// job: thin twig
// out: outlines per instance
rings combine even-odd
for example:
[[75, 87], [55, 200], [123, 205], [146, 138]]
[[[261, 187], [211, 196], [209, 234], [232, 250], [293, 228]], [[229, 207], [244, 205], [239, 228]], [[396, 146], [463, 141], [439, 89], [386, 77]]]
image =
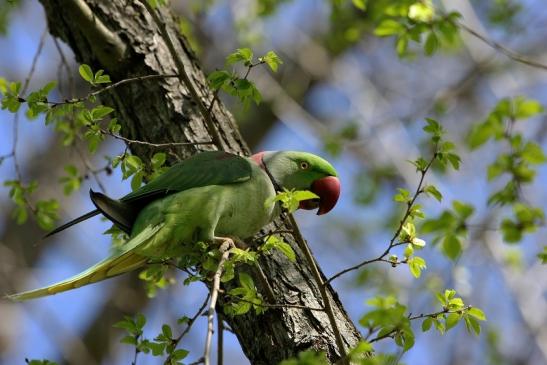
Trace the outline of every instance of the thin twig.
[[[249, 76], [252, 69], [253, 68], [260, 65], [265, 64], [266, 62], [262, 60], [255, 63], [250, 63], [247, 67], [246, 73], [245, 74], [243, 78], [243, 80], [247, 80], [248, 76]], [[218, 100], [218, 95], [220, 91], [220, 89], [216, 89], [214, 92], [212, 101], [210, 103], [208, 109], [208, 113], [210, 114], [211, 113], [216, 101]], [[236, 80], [237, 76], [232, 76], [232, 77], [230, 81], [233, 85], [235, 81]]]
[[204, 119], [214, 143], [218, 149], [223, 150], [223, 145], [213, 122], [212, 115], [205, 106], [197, 91], [189, 77], [184, 65], [175, 48], [165, 24], [159, 17], [155, 9], [154, 10], [147, 0], [138, 0], [147, 10], [152, 17], [158, 28], [170, 52], [179, 74], [179, 78], [187, 88], [192, 98], [197, 105]]
[[[138, 347], [139, 346], [135, 346], [135, 349], [133, 361], [130, 363], [133, 365], [137, 365], [138, 354], [141, 352]], [[135, 340], [138, 344], [138, 340], [141, 335], [140, 334], [135, 336]]]
[[407, 207], [405, 212], [394, 235], [393, 235], [387, 248], [381, 255], [373, 259], [366, 260], [358, 264], [343, 270], [334, 275], [324, 283], [327, 284], [339, 277], [347, 273], [358, 269], [364, 266], [375, 262], [384, 261], [397, 264], [406, 262], [393, 262], [389, 260], [385, 260], [385, 257], [390, 253], [391, 249], [399, 245], [401, 245], [408, 242], [396, 242], [396, 240], [399, 236], [405, 224], [409, 217], [415, 202], [419, 195], [423, 193], [422, 188], [425, 176], [438, 156], [437, 151], [437, 146], [435, 146], [435, 151], [432, 157], [424, 169], [420, 170], [421, 176], [417, 187], [412, 199], [407, 203]]
[[117, 134], [112, 133], [105, 129], [99, 128], [101, 134], [110, 136], [116, 139], [121, 140], [125, 142], [129, 145], [134, 144], [144, 145], [149, 147], [160, 148], [165, 148], [181, 146], [198, 145], [203, 145], [214, 144], [214, 141], [192, 142], [182, 142], [160, 143], [153, 143], [145, 141], [130, 139]]
[[526, 65], [544, 70], [547, 70], [547, 65], [534, 60], [532, 60], [520, 54], [509, 49], [497, 42], [490, 39], [471, 28], [461, 22], [457, 22], [457, 25], [462, 29], [504, 55], [510, 59], [515, 61]]
[[213, 331], [213, 322], [216, 304], [220, 287], [220, 280], [224, 265], [230, 254], [230, 248], [235, 246], [232, 240], [228, 238], [225, 238], [219, 249], [221, 256], [215, 273], [213, 277], [213, 284], [210, 291], [211, 293], [210, 302], [208, 312], [208, 327], [203, 358], [205, 365], [210, 365], [210, 358], [211, 346]]
[[[188, 320], [186, 328], [175, 339], [172, 339], [173, 348], [176, 349], [179, 343], [190, 330], [197, 319], [203, 312], [204, 311], [210, 297], [210, 293], [208, 293], [203, 303], [193, 317], [192, 317]], [[171, 354], [166, 360], [165, 362], [166, 364], [170, 364], [171, 356]]]
[[[19, 135], [18, 124], [19, 126], [19, 110], [14, 114], [13, 123], [13, 131], [12, 150], [10, 154], [13, 161], [15, 171], [16, 175], [18, 181], [22, 183], [22, 175], [21, 168], [17, 156], [17, 147]], [[29, 72], [25, 80], [21, 89], [21, 93], [25, 93], [27, 89], [34, 74], [38, 60], [42, 52], [45, 42], [47, 34], [47, 27], [43, 32], [40, 39], [36, 53], [34, 55]], [[36, 213], [36, 209], [29, 199], [26, 193], [23, 193], [23, 199], [25, 203], [34, 215]]]
[[262, 286], [266, 292], [266, 296], [270, 302], [275, 302], [275, 295], [266, 275], [265, 275], [264, 271], [263, 271], [259, 261], [257, 261], [255, 266], [254, 267]]
[[[418, 319], [427, 318], [436, 318], [440, 315], [444, 314], [457, 313], [462, 313], [467, 311], [473, 307], [469, 305], [462, 308], [454, 310], [450, 310], [447, 308], [440, 311], [428, 314], [422, 314], [414, 316], [409, 315], [408, 318], [410, 321]], [[370, 343], [376, 342], [385, 338], [392, 337], [400, 329], [396, 328], [391, 331], [387, 333], [367, 341]], [[367, 337], [374, 332], [374, 329], [369, 329], [369, 333]]]
[[[51, 105], [54, 107], [63, 105], [68, 104], [73, 104], [82, 102], [96, 96], [125, 84], [133, 82], [154, 79], [176, 78], [180, 77], [175, 74], [169, 74], [163, 75], [148, 75], [140, 76], [124, 79], [97, 90], [89, 93], [83, 97], [77, 98], [68, 99], [63, 101], [56, 101], [46, 100], [42, 102]], [[18, 99], [21, 103], [27, 102], [26, 98], [20, 95]], [[23, 90], [20, 94], [24, 94]]]
[[223, 321], [218, 315], [217, 318], [217, 365], [223, 365], [223, 338], [224, 330]]
[[76, 144], [75, 148], [80, 158], [86, 169], [85, 174], [91, 173], [100, 189], [103, 193], [106, 193], [106, 189], [99, 176], [99, 172], [103, 171], [107, 171], [108, 170], [106, 169], [110, 167], [108, 163], [106, 168], [99, 169], [95, 169], [91, 162], [85, 154], [81, 150]]
[[60, 57], [60, 61], [59, 74], [58, 76], [59, 80], [59, 90], [62, 94], [61, 88], [62, 82], [61, 71], [63, 67], [65, 68], [69, 89], [68, 94], [73, 96], [75, 89], [75, 85], [73, 76], [71, 70], [70, 65], [61, 47], [57, 38], [52, 36], [52, 39]]
[[10, 153], [0, 156], [0, 165], [6, 160], [10, 158], [13, 158], [14, 155], [13, 152], [10, 152]]
[[288, 218], [292, 228], [292, 234], [307, 260], [323, 300], [323, 304], [333, 331], [338, 349], [340, 353], [342, 365], [349, 365], [345, 348], [342, 336], [338, 327], [326, 288], [325, 284], [322, 279], [312, 254], [306, 242], [297, 228], [296, 222], [292, 214], [287, 214]]

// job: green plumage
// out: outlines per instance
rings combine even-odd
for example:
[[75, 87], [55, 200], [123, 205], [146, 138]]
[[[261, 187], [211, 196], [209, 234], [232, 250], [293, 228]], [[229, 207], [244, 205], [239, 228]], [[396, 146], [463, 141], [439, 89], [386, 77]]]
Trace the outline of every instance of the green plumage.
[[[94, 195], [94, 203], [112, 222], [123, 221], [123, 225], [130, 230], [130, 238], [122, 247], [121, 251], [93, 266], [80, 274], [47, 287], [8, 296], [11, 300], [25, 300], [58, 293], [109, 278], [145, 266], [149, 260], [177, 257], [181, 255], [180, 249], [185, 244], [201, 241], [211, 242], [216, 237], [235, 237], [244, 239], [252, 236], [277, 215], [277, 206], [269, 206], [264, 203], [276, 194], [273, 184], [268, 175], [255, 160], [221, 152], [204, 152], [175, 165], [162, 175], [148, 184], [116, 201], [101, 195]], [[276, 181], [282, 182], [287, 189], [308, 189], [318, 177], [335, 176], [336, 172], [328, 162], [314, 155], [301, 152], [277, 152], [264, 154], [264, 160]], [[135, 214], [135, 219], [125, 219], [127, 215]], [[308, 167], [304, 172], [302, 161], [306, 161]], [[93, 216], [89, 212], [83, 219]], [[60, 228], [69, 227], [70, 223]], [[75, 222], [83, 220], [79, 217]]]

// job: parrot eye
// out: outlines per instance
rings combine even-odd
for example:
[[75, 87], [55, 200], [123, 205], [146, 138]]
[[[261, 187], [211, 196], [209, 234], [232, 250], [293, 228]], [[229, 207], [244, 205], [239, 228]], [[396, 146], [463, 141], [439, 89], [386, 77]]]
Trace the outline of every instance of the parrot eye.
[[301, 161], [300, 164], [300, 168], [304, 170], [307, 170], [309, 167], [310, 166], [308, 162], [304, 161]]

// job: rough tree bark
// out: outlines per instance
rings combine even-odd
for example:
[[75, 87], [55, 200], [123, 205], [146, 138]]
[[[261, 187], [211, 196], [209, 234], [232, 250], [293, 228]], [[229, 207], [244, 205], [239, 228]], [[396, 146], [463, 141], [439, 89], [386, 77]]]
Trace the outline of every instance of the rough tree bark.
[[[114, 82], [131, 77], [156, 74], [177, 74], [177, 69], [156, 25], [144, 7], [136, 1], [118, 0], [103, 1], [99, 0], [39, 0], [44, 4], [51, 33], [66, 42], [72, 49], [78, 62], [89, 64], [94, 70], [105, 69]], [[210, 133], [187, 87], [175, 78], [128, 83], [101, 97], [102, 102], [115, 108], [125, 137], [157, 143], [211, 141]], [[266, 311], [261, 317], [253, 314], [225, 318], [236, 334], [246, 355], [252, 364], [274, 364], [303, 350], [312, 349], [325, 351], [333, 364], [339, 357], [334, 336], [326, 312], [287, 308]], [[297, 254], [297, 263], [291, 263], [283, 255], [275, 254], [263, 258], [260, 262], [278, 303], [288, 303], [314, 307], [322, 307], [321, 296], [305, 258], [289, 234], [284, 237], [292, 245]], [[160, 9], [161, 17], [166, 24], [185, 69], [204, 104], [209, 106], [212, 95], [198, 61], [185, 40], [177, 31], [168, 9]], [[214, 125], [221, 139], [222, 149], [241, 154], [250, 154], [231, 115], [219, 101], [212, 110]], [[355, 345], [360, 337], [332, 288], [327, 287], [338, 325], [347, 347]], [[173, 147], [170, 152], [174, 159], [186, 158], [200, 149], [210, 149], [214, 146]], [[155, 151], [147, 146], [131, 145], [132, 152], [148, 160]], [[283, 227], [283, 222], [275, 222], [275, 227]], [[260, 280], [255, 278], [261, 293]]]

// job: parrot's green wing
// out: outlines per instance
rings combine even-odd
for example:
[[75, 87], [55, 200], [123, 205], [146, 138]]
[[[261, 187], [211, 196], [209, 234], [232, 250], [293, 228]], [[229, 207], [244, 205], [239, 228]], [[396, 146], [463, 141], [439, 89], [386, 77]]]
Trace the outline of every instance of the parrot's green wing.
[[102, 213], [124, 231], [130, 233], [132, 225], [140, 211], [149, 203], [166, 195], [192, 188], [213, 185], [223, 185], [243, 182], [250, 179], [252, 172], [251, 162], [247, 159], [236, 155], [221, 151], [209, 151], [197, 154], [172, 166], [163, 174], [140, 188], [118, 200], [112, 199], [103, 194], [91, 192], [91, 198], [97, 209], [73, 220], [49, 232], [46, 237], [50, 236], [80, 222], [96, 215]]
[[151, 196], [155, 197], [185, 190], [196, 187], [211, 185], [223, 185], [246, 181], [251, 177], [251, 165], [248, 159], [236, 155], [221, 151], [209, 151], [197, 154], [186, 160], [180, 162], [174, 165], [163, 174], [142, 187], [120, 199], [123, 202], [130, 202], [142, 199], [146, 199]]
[[100, 281], [135, 269], [144, 265], [149, 259], [134, 252], [136, 248], [145, 243], [157, 233], [164, 225], [164, 222], [154, 226], [147, 227], [125, 244], [122, 251], [100, 262], [81, 273], [70, 278], [52, 285], [34, 290], [6, 296], [9, 300], [21, 301], [55, 294]]

